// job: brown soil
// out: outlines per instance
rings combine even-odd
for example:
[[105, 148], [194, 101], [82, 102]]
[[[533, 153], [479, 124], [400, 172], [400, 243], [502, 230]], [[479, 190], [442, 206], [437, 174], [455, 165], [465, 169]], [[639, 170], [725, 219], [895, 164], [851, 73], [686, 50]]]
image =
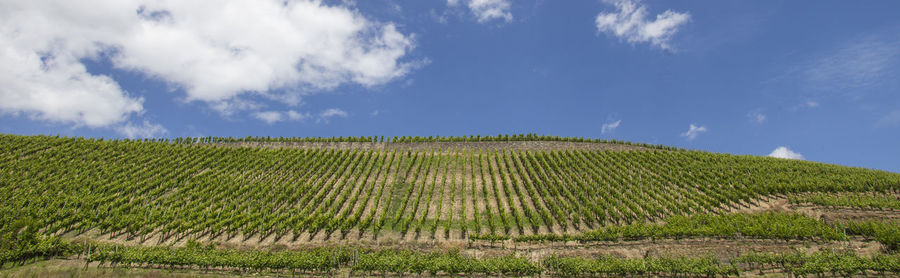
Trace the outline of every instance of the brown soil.
[[792, 209], [812, 217], [821, 219], [827, 222], [835, 222], [852, 221], [867, 220], [890, 221], [900, 221], [900, 211], [896, 211], [886, 210], [882, 211], [876, 210], [865, 210], [845, 208], [832, 208], [817, 206], [798, 205], [796, 206], [791, 206]]
[[600, 255], [610, 255], [627, 258], [637, 258], [661, 256], [701, 256], [712, 255], [723, 260], [736, 257], [751, 251], [758, 252], [791, 252], [796, 251], [811, 253], [826, 249], [841, 251], [851, 251], [863, 256], [871, 256], [878, 253], [882, 250], [882, 246], [879, 242], [855, 239], [849, 241], [831, 242], [796, 241], [749, 239], [722, 239], [692, 238], [694, 239], [662, 240], [648, 240], [624, 242], [611, 242], [584, 244], [571, 242], [563, 243], [544, 243], [538, 244], [516, 243], [511, 241], [491, 244], [487, 243], [470, 244], [463, 252], [477, 257], [514, 254], [525, 255], [536, 261], [550, 255], [593, 257]]
[[451, 222], [451, 230], [448, 236], [448, 240], [453, 239], [462, 239], [462, 233], [458, 226], [453, 230], [454, 224], [461, 226], [466, 224], [461, 219], [468, 212], [463, 207], [465, 200], [465, 173], [464, 175], [465, 164], [461, 161], [463, 157], [457, 157], [458, 161], [454, 172], [453, 181], [453, 190], [456, 192], [452, 194], [452, 203], [449, 205], [452, 210], [452, 215], [448, 210], [448, 215], [447, 219]]
[[[519, 172], [514, 169], [515, 165], [506, 159], [509, 157], [504, 157], [499, 161], [505, 171], [502, 171], [507, 174], [508, 180], [513, 188], [514, 193], [517, 189], [521, 194], [516, 195], [517, 204], [524, 216], [524, 208], [528, 209], [535, 215], [539, 215], [539, 209], [535, 201], [528, 192], [525, 186], [523, 178]], [[534, 228], [528, 219], [523, 219], [527, 222], [522, 224], [524, 229], [523, 234], [528, 235], [535, 233]], [[547, 232], [545, 227], [545, 233]]]
[[[513, 163], [518, 170], [520, 180], [524, 181], [526, 182], [521, 185], [525, 187], [534, 186], [534, 180], [527, 172], [524, 167], [524, 162], [520, 156], [512, 156]], [[563, 230], [559, 223], [555, 222], [548, 226], [546, 222], [537, 233], [547, 233], [552, 232], [558, 234], [562, 234]], [[541, 208], [545, 209], [549, 211], [550, 207], [544, 199], [542, 194], [538, 194], [537, 198], [531, 197], [532, 203], [535, 207], [535, 212], [539, 213], [538, 209]], [[524, 195], [530, 195], [526, 189]], [[539, 192], [537, 188], [533, 189]]]
[[789, 212], [798, 212], [813, 218], [820, 219], [827, 222], [856, 221], [863, 220], [896, 221], [900, 221], [900, 211], [892, 210], [875, 210], [864, 208], [832, 207], [821, 206], [806, 204], [791, 204], [785, 196], [776, 196], [774, 197], [762, 197], [758, 199], [743, 203], [737, 209], [733, 208], [726, 211], [733, 213], [746, 213], [770, 211]]
[[739, 213], [748, 213], [770, 211], [776, 211], [785, 212], [794, 210], [789, 203], [787, 198], [782, 196], [777, 197], [765, 196], [752, 201], [742, 207], [736, 208], [732, 208], [724, 212]]
[[[464, 170], [461, 172], [462, 180], [462, 189], [461, 194], [462, 199], [465, 203], [465, 208], [462, 212], [465, 217], [460, 220], [460, 224], [467, 226], [466, 232], [461, 234], [461, 240], [469, 234], [481, 232], [479, 231], [473, 231], [468, 228], [468, 222], [475, 220], [474, 213], [476, 209], [476, 201], [475, 203], [476, 194], [473, 190], [474, 177], [473, 176], [474, 167], [473, 163], [464, 163], [462, 169]], [[468, 162], [472, 159], [471, 155], [464, 155], [464, 159]], [[465, 221], [461, 220], [465, 219]]]
[[428, 238], [444, 235], [435, 229], [435, 233], [432, 236], [431, 229], [432, 225], [440, 225], [440, 220], [444, 217], [443, 213], [446, 208], [444, 200], [449, 196], [447, 189], [449, 187], [448, 182], [450, 173], [449, 168], [455, 162], [453, 156], [444, 158], [444, 160], [436, 172], [437, 174], [435, 179], [431, 188], [432, 200], [427, 204], [428, 208], [428, 212], [425, 216], [425, 222], [428, 224], [421, 228], [423, 232]]
[[[399, 232], [383, 231], [376, 242], [368, 236], [358, 240], [352, 235], [343, 240], [333, 236], [328, 240], [320, 240], [308, 241], [304, 240], [292, 241], [287, 237], [276, 242], [270, 237], [262, 240], [257, 236], [245, 240], [240, 237], [227, 241], [214, 240], [220, 247], [241, 250], [275, 248], [273, 249], [298, 250], [326, 246], [354, 246], [368, 248], [393, 248], [432, 251], [436, 249], [459, 248], [466, 254], [478, 257], [515, 254], [528, 256], [536, 260], [552, 254], [591, 257], [599, 255], [612, 255], [627, 258], [639, 258], [647, 256], [698, 256], [713, 255], [721, 259], [733, 258], [749, 251], [762, 252], [785, 252], [800, 251], [810, 253], [826, 249], [841, 251], [851, 251], [863, 256], [869, 256], [880, 253], [883, 247], [880, 243], [859, 237], [854, 237], [846, 241], [811, 241], [789, 240], [697, 238], [583, 243], [571, 242], [523, 243], [510, 240], [492, 243], [484, 241], [473, 242], [464, 240], [439, 240], [422, 237], [416, 240], [409, 240], [402, 238]], [[90, 237], [96, 241], [132, 245], [156, 245], [148, 241], [144, 244], [134, 241], [104, 237]], [[184, 246], [185, 241], [164, 244], [170, 246]], [[357, 234], [358, 230], [350, 233]]]

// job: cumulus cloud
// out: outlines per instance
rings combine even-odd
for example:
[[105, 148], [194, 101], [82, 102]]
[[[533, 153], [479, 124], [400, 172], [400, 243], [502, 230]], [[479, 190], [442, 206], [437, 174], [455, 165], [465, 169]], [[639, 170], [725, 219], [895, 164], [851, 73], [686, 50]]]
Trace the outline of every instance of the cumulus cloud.
[[618, 121], [611, 121], [606, 123], [602, 125], [601, 130], [601, 134], [605, 134], [609, 132], [613, 132], [621, 124], [621, 120], [616, 120]]
[[405, 60], [414, 45], [414, 36], [402, 33], [394, 24], [369, 20], [352, 7], [327, 5], [319, 1], [242, 0], [160, 1], [143, 0], [29, 1], [0, 0], [0, 97], [0, 110], [9, 113], [26, 113], [37, 119], [93, 126], [107, 126], [125, 121], [129, 116], [143, 112], [142, 98], [131, 96], [109, 77], [89, 74], [81, 63], [82, 59], [108, 60], [115, 68], [137, 72], [184, 90], [186, 101], [202, 101], [223, 112], [243, 107], [241, 95], [261, 95], [276, 98], [284, 91], [300, 94], [329, 90], [344, 84], [357, 84], [365, 87], [380, 85], [404, 76], [423, 62]]
[[777, 158], [802, 160], [805, 158], [799, 153], [797, 153], [784, 146], [780, 146], [771, 152], [768, 156]]
[[612, 13], [602, 12], [596, 17], [595, 22], [598, 31], [614, 35], [631, 43], [648, 43], [662, 49], [671, 49], [669, 42], [671, 38], [678, 30], [680, 26], [686, 23], [690, 20], [690, 13], [680, 13], [669, 10], [657, 15], [655, 19], [648, 19], [648, 14], [646, 6], [636, 0], [616, 0], [610, 2], [616, 7], [617, 11]]
[[689, 126], [689, 130], [681, 134], [682, 137], [686, 137], [689, 141], [694, 139], [702, 133], [703, 133], [707, 132], [707, 128], [704, 126], [698, 126], [694, 124], [690, 124]]
[[318, 115], [317, 123], [329, 123], [331, 118], [336, 117], [346, 118], [348, 115], [348, 113], [340, 109], [335, 108], [331, 108], [325, 110]]
[[121, 123], [131, 115], [143, 112], [142, 98], [130, 96], [113, 80], [107, 76], [90, 74], [83, 65], [77, 62], [77, 58], [67, 53], [52, 54], [45, 52], [37, 52], [18, 45], [15, 39], [5, 38], [6, 30], [0, 29], [4, 37], [0, 37], [0, 111], [9, 114], [23, 113], [33, 119], [38, 120], [92, 127], [101, 127]]
[[147, 138], [158, 137], [166, 134], [169, 132], [161, 125], [157, 124], [153, 124], [146, 120], [145, 119], [141, 125], [136, 125], [131, 123], [127, 123], [116, 128], [117, 132], [128, 138]]
[[[513, 17], [510, 11], [509, 12], [511, 4], [509, 0], [463, 0], [468, 8], [476, 16], [478, 23], [484, 23], [499, 19], [508, 22], [512, 21]], [[460, 0], [448, 0], [447, 2], [449, 6], [455, 6], [459, 5]]]

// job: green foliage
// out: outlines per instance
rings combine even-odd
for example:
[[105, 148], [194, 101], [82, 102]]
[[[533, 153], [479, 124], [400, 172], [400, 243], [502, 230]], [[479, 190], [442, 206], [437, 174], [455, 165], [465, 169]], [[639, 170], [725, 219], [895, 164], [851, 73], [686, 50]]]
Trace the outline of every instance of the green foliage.
[[854, 253], [823, 250], [811, 254], [797, 253], [752, 253], [745, 254], [728, 262], [722, 262], [712, 257], [667, 257], [632, 259], [603, 256], [595, 259], [551, 256], [543, 260], [542, 264], [547, 272], [564, 275], [642, 275], [657, 276], [665, 274], [684, 274], [694, 276], [737, 276], [743, 271], [769, 269], [777, 269], [783, 272], [798, 276], [831, 274], [832, 276], [849, 277], [869, 271], [884, 273], [900, 274], [900, 255], [889, 255], [879, 254], [872, 257], [863, 257]]
[[[36, 136], [0, 135], [0, 201], [0, 223], [5, 225], [18, 215], [33, 215], [33, 227], [46, 234], [79, 233], [94, 229], [113, 237], [139, 240], [158, 235], [166, 240], [208, 236], [215, 238], [242, 236], [276, 237], [324, 234], [343, 236], [355, 228], [378, 233], [384, 229], [421, 232], [445, 222], [444, 228], [464, 229], [463, 233], [508, 235], [518, 230], [573, 226], [579, 229], [659, 220], [674, 216], [716, 213], [765, 196], [801, 192], [883, 192], [900, 190], [900, 174], [800, 161], [688, 151], [610, 151], [566, 150], [554, 151], [418, 150], [414, 149], [370, 150], [359, 148], [285, 148], [223, 147], [214, 143], [238, 140], [212, 137], [168, 140], [106, 140]], [[496, 137], [470, 136], [464, 140], [558, 140], [562, 138], [525, 135]], [[448, 174], [447, 183], [453, 187], [450, 198], [441, 197], [445, 190], [438, 190]], [[243, 141], [296, 141], [300, 139], [250, 138]], [[436, 213], [438, 199], [452, 213]], [[429, 140], [463, 140], [455, 137], [433, 137]], [[335, 139], [355, 142], [352, 136]], [[405, 136], [397, 142], [417, 140]]]
[[469, 240], [475, 241], [479, 241], [480, 240], [494, 242], [501, 241], [505, 241], [510, 239], [510, 236], [506, 235], [494, 234], [474, 234], [469, 236]]
[[900, 223], [894, 222], [868, 220], [866, 221], [855, 221], [843, 223], [836, 223], [836, 226], [843, 230], [848, 234], [853, 235], [859, 235], [873, 238], [884, 245], [887, 250], [894, 251], [900, 250]]
[[297, 250], [251, 250], [219, 249], [214, 245], [190, 241], [183, 247], [151, 247], [90, 243], [80, 245], [63, 242], [56, 239], [57, 246], [65, 246], [55, 255], [83, 254], [87, 263], [100, 267], [106, 266], [183, 268], [251, 271], [301, 272], [314, 274], [333, 273], [336, 269], [347, 268], [370, 275], [384, 274], [415, 275], [425, 273], [433, 275], [459, 274], [508, 275], [516, 276], [551, 275], [577, 276], [582, 275], [632, 275], [649, 276], [672, 275], [707, 276], [735, 276], [744, 271], [768, 269], [779, 269], [783, 272], [799, 276], [828, 274], [848, 277], [871, 271], [882, 273], [900, 274], [900, 254], [879, 254], [869, 257], [863, 257], [851, 252], [837, 252], [826, 250], [808, 254], [796, 252], [792, 253], [747, 253], [727, 261], [722, 261], [711, 256], [695, 257], [650, 257], [629, 259], [610, 256], [601, 256], [593, 258], [571, 257], [552, 255], [537, 261], [515, 256], [490, 256], [477, 258], [465, 256], [458, 250], [427, 252], [397, 249], [374, 250], [349, 247], [334, 247]]
[[0, 224], [0, 268], [7, 263], [22, 263], [30, 259], [44, 258], [69, 254], [73, 249], [77, 249], [77, 246], [61, 240], [57, 237], [51, 236], [47, 236], [39, 234], [34, 223], [27, 218], [22, 218], [9, 222]]
[[846, 239], [846, 236], [820, 221], [795, 213], [763, 212], [765, 213], [745, 213], [718, 215], [673, 216], [667, 219], [664, 224], [635, 224], [605, 227], [598, 230], [584, 233], [581, 237], [583, 241], [624, 239], [629, 240], [648, 238], [707, 237], [730, 237], [739, 236], [755, 238], [794, 239], [804, 239], [819, 238], [829, 240], [837, 240]]
[[112, 265], [149, 265], [173, 267], [197, 267], [205, 269], [214, 268], [232, 268], [262, 270], [297, 270], [313, 272], [325, 272], [341, 267], [351, 260], [351, 249], [335, 248], [319, 248], [300, 251], [268, 251], [252, 250], [248, 251], [216, 249], [208, 246], [198, 245], [190, 245], [178, 248], [162, 247], [144, 247], [113, 245], [97, 245], [92, 247], [90, 254], [86, 259], [88, 263], [97, 262], [101, 265], [105, 263]]
[[885, 209], [900, 210], [900, 198], [898, 195], [890, 194], [853, 193], [852, 193], [822, 193], [816, 192], [803, 195], [790, 196], [789, 201], [792, 203], [810, 203], [815, 205], [860, 208]]
[[721, 264], [713, 257], [701, 257], [697, 258], [683, 257], [667, 257], [632, 259], [626, 259], [609, 256], [602, 256], [595, 259], [576, 257], [568, 257], [550, 256], [542, 261], [542, 265], [550, 272], [558, 274], [575, 276], [587, 274], [592, 275], [602, 274], [607, 275], [612, 274], [617, 275], [678, 274], [716, 276], [726, 276], [737, 275], [741, 272], [735, 265]]
[[814, 274], [820, 276], [827, 274], [843, 277], [851, 277], [862, 274], [866, 271], [875, 271], [883, 274], [887, 273], [900, 274], [900, 255], [877, 254], [871, 257], [864, 257], [851, 252], [839, 252], [828, 250], [824, 250], [810, 254], [798, 253], [760, 253], [750, 252], [732, 261], [736, 263], [747, 264], [752, 269], [766, 269], [775, 268], [794, 275], [802, 276]]
[[415, 274], [426, 272], [434, 275], [439, 274], [483, 274], [494, 275], [498, 274], [509, 275], [533, 275], [542, 272], [539, 267], [527, 259], [513, 256], [503, 256], [478, 259], [462, 256], [459, 251], [435, 252], [423, 254], [411, 251], [384, 250], [366, 252], [360, 255], [357, 262], [351, 268], [356, 271], [384, 273]]
[[577, 235], [531, 235], [516, 237], [515, 241], [528, 242], [555, 241], [607, 241], [653, 239], [693, 237], [742, 237], [776, 239], [814, 239], [837, 240], [847, 239], [846, 235], [822, 222], [800, 214], [790, 213], [764, 212], [766, 213], [745, 213], [718, 215], [673, 216], [665, 220], [664, 224], [648, 223], [638, 223], [619, 226], [609, 226]]

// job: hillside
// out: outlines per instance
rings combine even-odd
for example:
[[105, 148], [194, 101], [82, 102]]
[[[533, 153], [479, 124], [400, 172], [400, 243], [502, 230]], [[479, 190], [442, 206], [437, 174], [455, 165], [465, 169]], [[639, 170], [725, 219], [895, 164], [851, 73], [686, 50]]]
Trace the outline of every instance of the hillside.
[[[139, 141], [0, 135], [0, 210], [0, 223], [5, 228], [26, 220], [42, 234], [69, 240], [142, 246], [180, 246], [197, 241], [255, 248], [278, 246], [293, 248], [340, 245], [371, 246], [459, 246], [482, 242], [493, 248], [495, 241], [538, 243], [560, 241], [590, 242], [609, 235], [616, 240], [632, 229], [649, 231], [682, 221], [698, 227], [715, 222], [799, 223], [810, 227], [810, 234], [753, 234], [750, 228], [737, 227], [721, 235], [739, 234], [761, 238], [821, 238], [829, 240], [849, 240], [843, 232], [831, 236], [835, 224], [823, 222], [812, 213], [760, 216], [751, 212], [785, 209], [787, 203], [853, 207], [884, 207], [876, 217], [893, 217], [900, 180], [900, 174], [812, 162], [703, 152], [623, 142], [535, 136], [459, 137], [378, 139], [374, 138], [201, 138]], [[675, 232], [646, 233], [639, 238], [668, 238], [688, 236], [721, 236], [708, 230], [693, 232], [680, 228]], [[748, 219], [716, 218], [736, 212], [751, 213]], [[681, 216], [714, 217], [700, 221]]]

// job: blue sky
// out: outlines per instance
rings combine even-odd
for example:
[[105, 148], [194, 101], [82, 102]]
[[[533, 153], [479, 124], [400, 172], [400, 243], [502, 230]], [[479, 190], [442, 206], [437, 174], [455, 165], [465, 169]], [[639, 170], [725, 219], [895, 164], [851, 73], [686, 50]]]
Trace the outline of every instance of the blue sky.
[[498, 0], [402, 1], [381, 0], [365, 1], [196, 1], [189, 4], [136, 1], [2, 1], [0, 11], [0, 133], [105, 137], [454, 135], [532, 133], [618, 139], [726, 153], [780, 156], [900, 172], [900, 16], [900, 1], [522, 1]]

